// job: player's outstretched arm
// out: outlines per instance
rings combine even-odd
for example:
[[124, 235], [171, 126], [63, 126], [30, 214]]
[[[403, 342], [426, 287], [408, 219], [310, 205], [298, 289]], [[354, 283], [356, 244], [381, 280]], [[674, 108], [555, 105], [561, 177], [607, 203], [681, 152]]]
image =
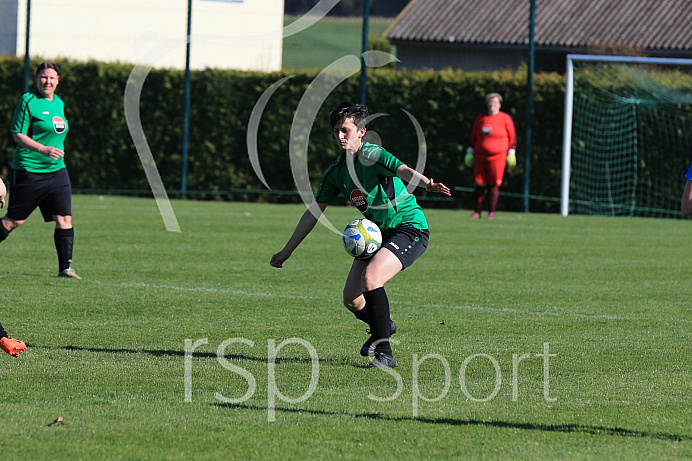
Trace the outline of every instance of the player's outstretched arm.
[[688, 179], [686, 182], [681, 201], [681, 209], [683, 213], [689, 216], [692, 216], [692, 181]]
[[270, 261], [270, 265], [277, 268], [282, 268], [284, 262], [289, 259], [293, 252], [307, 236], [315, 226], [327, 205], [313, 202], [300, 219], [292, 235], [284, 247], [281, 251], [273, 255]]
[[401, 165], [396, 172], [398, 177], [407, 182], [426, 189], [426, 191], [431, 192], [441, 193], [448, 196], [451, 196], [451, 192], [448, 186], [441, 183], [435, 183], [432, 178], [428, 178], [415, 170], [405, 165]]

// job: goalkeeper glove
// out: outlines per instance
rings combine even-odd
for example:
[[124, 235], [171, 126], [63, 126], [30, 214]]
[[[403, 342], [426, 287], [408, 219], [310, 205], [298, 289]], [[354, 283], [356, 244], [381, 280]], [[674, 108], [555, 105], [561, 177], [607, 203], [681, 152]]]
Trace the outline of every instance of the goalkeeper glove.
[[474, 155], [475, 151], [473, 147], [468, 147], [466, 155], [464, 161], [465, 165], [469, 168], [473, 166], [474, 160]]
[[508, 150], [507, 163], [510, 168], [515, 167], [517, 162], [516, 159], [516, 150], [514, 149], [510, 149]]

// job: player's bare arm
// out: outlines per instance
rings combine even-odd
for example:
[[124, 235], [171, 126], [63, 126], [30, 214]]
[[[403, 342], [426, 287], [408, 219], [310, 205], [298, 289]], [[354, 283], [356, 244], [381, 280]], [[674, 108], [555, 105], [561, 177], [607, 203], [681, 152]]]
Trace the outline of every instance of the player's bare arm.
[[397, 176], [408, 183], [414, 183], [416, 186], [425, 188], [429, 192], [434, 192], [441, 193], [448, 196], [451, 196], [451, 191], [447, 186], [441, 183], [435, 183], [432, 178], [428, 178], [422, 174], [411, 168], [406, 165], [401, 165], [396, 172]]
[[681, 208], [682, 212], [689, 216], [692, 216], [692, 181], [687, 180], [683, 193], [681, 203]]
[[34, 151], [51, 158], [57, 160], [64, 157], [64, 151], [55, 147], [42, 145], [30, 137], [22, 133], [12, 133], [14, 141], [21, 146], [27, 149]]
[[270, 261], [270, 265], [277, 268], [282, 268], [284, 262], [289, 259], [293, 252], [313, 229], [328, 204], [313, 202], [300, 219], [292, 235], [284, 247], [281, 251], [273, 255]]

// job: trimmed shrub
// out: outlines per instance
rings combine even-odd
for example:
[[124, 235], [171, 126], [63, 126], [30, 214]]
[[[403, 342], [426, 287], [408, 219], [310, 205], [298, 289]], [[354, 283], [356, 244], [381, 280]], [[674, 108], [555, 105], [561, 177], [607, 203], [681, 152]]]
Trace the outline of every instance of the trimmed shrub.
[[[252, 169], [246, 143], [248, 124], [253, 109], [265, 90], [280, 79], [291, 76], [276, 91], [265, 107], [257, 132], [259, 158], [265, 178], [273, 191], [295, 191], [289, 156], [289, 138], [296, 108], [319, 71], [262, 73], [210, 69], [191, 72], [191, 100], [187, 189], [189, 193], [204, 198], [237, 198], [251, 200], [295, 200], [296, 196], [276, 194], [257, 194], [258, 190], [266, 190]], [[463, 157], [474, 117], [485, 110], [484, 95], [492, 90], [504, 96], [503, 109], [514, 117], [518, 135], [518, 166], [507, 173], [503, 192], [523, 193], [526, 72], [465, 73], [458, 71], [397, 71], [390, 69], [368, 69], [368, 104], [375, 113], [387, 113], [372, 122], [369, 129], [378, 133], [385, 148], [413, 166], [418, 158], [419, 144], [415, 128], [405, 110], [419, 123], [424, 133], [427, 159], [425, 174], [452, 187], [473, 187], [472, 171], [464, 166]], [[79, 191], [152, 194], [125, 120], [123, 96], [133, 65], [92, 62], [57, 61], [61, 68], [60, 86], [57, 92], [65, 102], [70, 131], [66, 143], [66, 158], [74, 189]], [[141, 94], [140, 111], [144, 133], [166, 188], [174, 198], [181, 188], [184, 72], [176, 70], [153, 69], [148, 75]], [[559, 197], [564, 89], [564, 77], [554, 74], [537, 74], [534, 80], [535, 86], [531, 157], [531, 195]], [[344, 99], [358, 102], [360, 91], [359, 75], [354, 75], [341, 84], [329, 95], [316, 116], [310, 132], [307, 159], [311, 184], [315, 187], [325, 170], [338, 154], [328, 122], [328, 112]], [[0, 174], [6, 175], [11, 163], [14, 146], [9, 130], [13, 111], [23, 86], [23, 62], [16, 58], [0, 58], [0, 125], [7, 127], [4, 136], [0, 137]], [[532, 211], [558, 211], [557, 202], [537, 200], [530, 203]], [[521, 210], [523, 201], [509, 196], [502, 198], [501, 209]], [[470, 208], [471, 194], [459, 191], [457, 205]]]

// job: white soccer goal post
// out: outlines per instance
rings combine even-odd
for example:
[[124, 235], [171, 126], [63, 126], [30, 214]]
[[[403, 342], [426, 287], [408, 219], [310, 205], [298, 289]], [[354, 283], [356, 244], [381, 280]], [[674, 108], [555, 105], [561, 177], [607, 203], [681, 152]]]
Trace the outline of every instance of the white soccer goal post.
[[656, 58], [586, 55], [567, 55], [561, 194], [561, 215], [566, 216], [570, 213], [609, 215], [670, 217], [679, 215], [679, 199], [684, 181], [682, 177], [692, 156], [692, 59]]

